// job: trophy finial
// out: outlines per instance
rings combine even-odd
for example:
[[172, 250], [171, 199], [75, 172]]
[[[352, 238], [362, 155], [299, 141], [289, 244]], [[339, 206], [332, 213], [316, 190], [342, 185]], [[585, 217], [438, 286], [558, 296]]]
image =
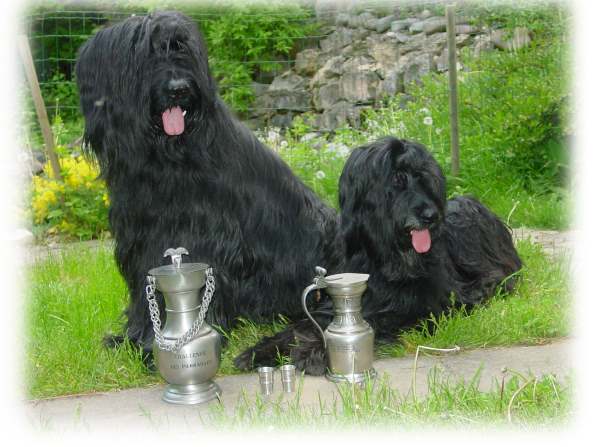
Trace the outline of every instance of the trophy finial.
[[171, 256], [172, 263], [176, 269], [181, 267], [182, 259], [182, 255], [189, 255], [189, 253], [187, 249], [183, 247], [179, 247], [175, 249], [169, 248], [165, 251], [163, 255], [164, 257]]

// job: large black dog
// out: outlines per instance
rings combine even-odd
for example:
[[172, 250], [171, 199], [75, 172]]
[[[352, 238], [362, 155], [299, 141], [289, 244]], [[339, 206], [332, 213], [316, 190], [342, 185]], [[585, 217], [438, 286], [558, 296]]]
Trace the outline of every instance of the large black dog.
[[[363, 316], [374, 328], [377, 340], [392, 341], [400, 330], [411, 326], [433, 314], [437, 316], [451, 306], [464, 304], [470, 307], [493, 295], [498, 287], [509, 292], [516, 282], [516, 275], [522, 264], [514, 247], [510, 231], [496, 216], [474, 198], [462, 196], [447, 201], [445, 178], [437, 162], [421, 144], [392, 138], [386, 138], [353, 150], [340, 177], [341, 236], [345, 249], [345, 271], [370, 273], [368, 287], [363, 298]], [[322, 339], [306, 319], [275, 335], [264, 339], [237, 359], [236, 366], [248, 367], [250, 358], [255, 365], [272, 363], [276, 351], [293, 353], [296, 348], [296, 332], [299, 354], [311, 356], [301, 362], [308, 365], [307, 373], [322, 374], [325, 369]], [[329, 324], [332, 314], [328, 300], [322, 302], [314, 314], [323, 328]]]
[[[84, 143], [96, 155], [111, 198], [109, 218], [116, 244], [116, 260], [131, 293], [124, 336], [150, 353], [153, 331], [144, 294], [145, 278], [149, 269], [165, 263], [162, 254], [167, 248], [183, 246], [191, 252], [187, 261], [203, 261], [216, 269], [216, 294], [206, 319], [226, 329], [231, 327], [239, 315], [255, 321], [270, 321], [279, 313], [291, 318], [301, 318], [300, 291], [311, 279], [315, 265], [325, 265], [331, 273], [339, 271], [342, 259], [336, 211], [324, 204], [297, 178], [277, 155], [259, 142], [250, 131], [235, 119], [218, 96], [216, 86], [209, 70], [205, 44], [195, 24], [180, 13], [163, 12], [141, 17], [133, 17], [100, 31], [80, 49], [76, 72], [85, 124]], [[122, 337], [113, 337], [112, 342], [121, 341]]]
[[346, 270], [371, 273], [364, 303], [365, 315], [374, 327], [379, 338], [393, 338], [399, 328], [410, 326], [431, 313], [437, 315], [452, 304], [474, 305], [493, 295], [499, 286], [506, 293], [513, 288], [522, 264], [514, 246], [510, 231], [494, 214], [478, 201], [468, 196], [459, 196], [447, 201], [445, 178], [437, 162], [421, 144], [393, 138], [386, 138], [354, 150], [346, 163], [340, 182], [341, 231], [346, 251]]

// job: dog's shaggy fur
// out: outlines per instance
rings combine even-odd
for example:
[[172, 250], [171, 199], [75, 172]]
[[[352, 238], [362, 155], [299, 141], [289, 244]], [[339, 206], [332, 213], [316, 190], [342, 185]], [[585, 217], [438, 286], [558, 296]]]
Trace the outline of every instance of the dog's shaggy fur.
[[[153, 332], [144, 290], [148, 269], [169, 262], [161, 256], [167, 248], [183, 246], [191, 252], [185, 262], [201, 261], [214, 267], [216, 272], [216, 292], [207, 316], [208, 321], [228, 330], [240, 316], [257, 322], [270, 321], [279, 313], [291, 318], [301, 318], [300, 291], [312, 279], [314, 265], [325, 265], [331, 273], [340, 271], [342, 248], [337, 236], [338, 222], [336, 212], [324, 204], [290, 170], [276, 154], [261, 144], [250, 131], [235, 119], [218, 96], [215, 83], [209, 71], [205, 44], [195, 24], [180, 13], [163, 12], [141, 17], [135, 17], [100, 31], [80, 49], [76, 71], [85, 123], [84, 143], [97, 158], [109, 191], [111, 203], [109, 218], [116, 244], [117, 263], [130, 291], [130, 299], [124, 336], [150, 353], [153, 339]], [[123, 337], [113, 337], [112, 342], [120, 342]]]
[[345, 242], [347, 271], [370, 272], [368, 288], [364, 301], [365, 318], [372, 324], [379, 339], [391, 339], [399, 329], [414, 324], [431, 313], [437, 315], [451, 305], [451, 293], [455, 304], [474, 305], [493, 295], [500, 285], [505, 292], [512, 290], [522, 263], [515, 249], [509, 229], [488, 209], [472, 197], [459, 196], [447, 201], [445, 178], [437, 162], [421, 144], [392, 138], [386, 138], [354, 150], [346, 163], [340, 182], [341, 232]]
[[[470, 307], [493, 295], [500, 285], [507, 292], [514, 286], [521, 261], [514, 247], [509, 229], [483, 205], [473, 198], [462, 196], [447, 201], [445, 177], [436, 161], [422, 145], [393, 138], [386, 138], [353, 150], [340, 177], [341, 235], [345, 245], [345, 271], [369, 273], [368, 287], [363, 298], [363, 317], [373, 326], [378, 341], [392, 341], [400, 330], [411, 326], [433, 314], [437, 316], [451, 306], [464, 304]], [[256, 365], [272, 363], [274, 352], [290, 353], [295, 357], [295, 344], [298, 339], [300, 361], [309, 366], [307, 372], [320, 374], [326, 370], [321, 337], [306, 319], [275, 335], [264, 339], [237, 359], [240, 366], [246, 366], [252, 357]], [[324, 327], [330, 323], [332, 313], [327, 299], [316, 310], [317, 321]]]

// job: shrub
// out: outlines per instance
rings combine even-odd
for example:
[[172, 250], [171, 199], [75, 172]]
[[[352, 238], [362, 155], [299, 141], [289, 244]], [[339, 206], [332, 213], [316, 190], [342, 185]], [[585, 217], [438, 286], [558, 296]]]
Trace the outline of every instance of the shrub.
[[[61, 158], [60, 165], [63, 181], [56, 180], [45, 175], [39, 176], [34, 176], [32, 182], [30, 208], [33, 221], [39, 230], [47, 235], [56, 235], [83, 240], [105, 236], [108, 232], [108, 223], [107, 214], [109, 199], [104, 182], [98, 179], [98, 171], [96, 167], [80, 156], [67, 158]], [[45, 166], [45, 172], [51, 173], [51, 167], [49, 163]]]

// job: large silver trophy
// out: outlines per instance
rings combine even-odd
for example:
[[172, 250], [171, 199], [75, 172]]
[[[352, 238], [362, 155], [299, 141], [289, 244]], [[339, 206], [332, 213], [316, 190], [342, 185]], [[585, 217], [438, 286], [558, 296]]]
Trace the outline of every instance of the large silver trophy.
[[[154, 358], [160, 373], [167, 383], [163, 396], [165, 402], [179, 404], [196, 404], [206, 402], [218, 397], [221, 393], [219, 386], [212, 380], [218, 369], [220, 362], [221, 344], [220, 335], [204, 320], [215, 289], [212, 267], [201, 263], [182, 263], [182, 255], [187, 255], [188, 251], [181, 247], [177, 249], [169, 249], [163, 254], [172, 258], [172, 264], [151, 269], [147, 278], [148, 284], [146, 291], [155, 337], [153, 348]], [[155, 298], [155, 289], [161, 291], [165, 299], [166, 321], [162, 331], [158, 304]], [[199, 300], [199, 292], [204, 285], [205, 289], [202, 304]]]
[[[322, 334], [327, 355], [329, 369], [325, 377], [334, 382], [344, 382], [359, 383], [376, 376], [376, 372], [373, 366], [374, 331], [361, 315], [361, 309], [362, 295], [367, 287], [368, 274], [352, 273], [343, 273], [329, 276], [325, 276], [327, 272], [321, 267], [316, 267], [317, 276], [313, 279], [313, 283], [304, 289], [302, 296], [302, 305], [305, 312]], [[324, 288], [331, 298], [333, 303], [334, 318], [324, 332], [307, 309], [307, 296], [311, 291]]]

